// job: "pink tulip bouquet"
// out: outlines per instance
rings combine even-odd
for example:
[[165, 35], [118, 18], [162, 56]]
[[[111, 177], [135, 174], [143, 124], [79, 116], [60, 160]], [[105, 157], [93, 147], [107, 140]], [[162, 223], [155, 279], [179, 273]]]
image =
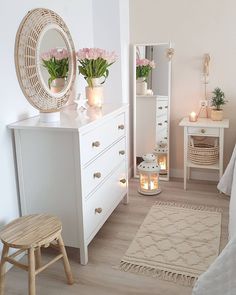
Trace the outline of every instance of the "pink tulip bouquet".
[[104, 81], [100, 84], [103, 84], [107, 78], [109, 74], [108, 66], [109, 68], [117, 59], [117, 55], [113, 52], [109, 52], [105, 50], [97, 48], [82, 48], [84, 49], [80, 49], [77, 53], [77, 56], [79, 64], [79, 73], [84, 76], [85, 79], [90, 87], [94, 87], [93, 86], [92, 78], [98, 78], [103, 77]]
[[152, 69], [155, 68], [155, 64], [154, 61], [151, 61], [147, 59], [136, 59], [136, 79], [140, 78], [144, 78], [144, 81], [146, 81]]
[[69, 56], [68, 52], [65, 48], [61, 49], [53, 48], [48, 52], [44, 52], [41, 56], [42, 63], [43, 65], [47, 70], [50, 76], [48, 80], [48, 84], [50, 88], [52, 81], [58, 78], [67, 78], [69, 69]]

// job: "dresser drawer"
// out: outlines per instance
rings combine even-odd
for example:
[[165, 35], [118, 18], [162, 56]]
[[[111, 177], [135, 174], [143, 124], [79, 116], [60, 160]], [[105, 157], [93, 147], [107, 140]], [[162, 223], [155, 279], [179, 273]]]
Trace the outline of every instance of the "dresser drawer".
[[208, 128], [202, 127], [188, 127], [188, 131], [187, 129], [188, 134], [192, 135], [209, 136], [214, 136], [218, 137], [219, 135], [219, 128], [210, 128], [206, 127]]
[[111, 176], [89, 199], [85, 201], [84, 208], [84, 216], [85, 238], [90, 241], [97, 232], [105, 222], [107, 218], [117, 206], [124, 196], [127, 190], [127, 181], [125, 184], [119, 181], [127, 178], [126, 171], [126, 165], [124, 160], [117, 169]]
[[165, 115], [162, 115], [156, 118], [156, 123], [158, 128], [162, 128], [167, 126], [168, 124], [167, 114], [163, 114]]
[[157, 112], [156, 110], [157, 116], [161, 116], [168, 113], [168, 101], [157, 101]]
[[93, 130], [81, 136], [81, 154], [83, 156], [81, 160], [83, 165], [85, 164], [95, 157], [114, 142], [125, 135], [125, 114], [123, 113], [110, 120], [106, 121], [106, 122]]
[[109, 150], [105, 152], [91, 163], [90, 165], [83, 169], [83, 180], [84, 178], [83, 187], [83, 194], [85, 197], [95, 189], [112, 171], [116, 167], [126, 158], [126, 143], [125, 138], [122, 138], [122, 139], [112, 146]]

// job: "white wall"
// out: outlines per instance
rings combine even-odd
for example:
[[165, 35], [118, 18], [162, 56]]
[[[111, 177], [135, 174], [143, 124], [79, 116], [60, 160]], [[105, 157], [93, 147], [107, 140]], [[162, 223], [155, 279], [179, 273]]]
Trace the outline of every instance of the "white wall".
[[130, 35], [131, 43], [153, 43], [173, 41], [175, 45], [175, 53], [172, 65], [172, 87], [170, 149], [171, 155], [170, 162], [170, 166], [174, 175], [181, 176], [183, 167], [183, 131], [178, 125], [179, 120], [184, 116], [188, 115], [193, 110], [197, 111], [199, 101], [204, 95], [204, 89], [201, 81], [202, 59], [204, 53], [210, 53], [211, 57], [210, 66], [210, 83], [208, 88], [210, 93], [216, 86], [221, 87], [225, 93], [229, 102], [224, 108], [226, 117], [230, 118], [230, 129], [226, 130], [225, 139], [225, 165], [228, 161], [236, 141], [236, 89], [235, 85], [236, 69], [235, 65], [236, 55], [236, 36], [234, 29], [236, 24], [235, 19], [236, 2], [233, 0], [207, 0], [183, 0], [175, 1], [153, 0], [130, 0]]
[[[75, 44], [75, 48], [82, 47], [93, 47], [92, 0], [69, 0], [71, 1], [61, 0], [54, 1], [48, 0], [25, 0], [20, 2], [15, 0], [1, 1], [0, 23], [1, 31], [0, 29], [1, 50], [0, 69], [1, 93], [0, 102], [1, 100], [0, 117], [0, 185], [1, 189], [0, 200], [0, 226], [6, 223], [19, 215], [17, 194], [13, 156], [12, 144], [10, 132], [7, 128], [8, 124], [33, 115], [38, 112], [28, 103], [21, 90], [15, 73], [14, 56], [14, 49], [15, 37], [19, 24], [28, 11], [34, 8], [41, 7], [50, 8], [60, 15], [68, 26]], [[78, 88], [78, 92], [84, 88], [81, 82]]]
[[121, 102], [119, 101], [128, 102], [129, 100], [129, 1], [125, 0], [93, 0], [93, 13], [94, 35], [94, 46], [96, 47], [103, 48], [110, 51], [115, 51], [118, 56], [118, 61], [109, 68], [110, 73], [104, 88], [105, 102]]

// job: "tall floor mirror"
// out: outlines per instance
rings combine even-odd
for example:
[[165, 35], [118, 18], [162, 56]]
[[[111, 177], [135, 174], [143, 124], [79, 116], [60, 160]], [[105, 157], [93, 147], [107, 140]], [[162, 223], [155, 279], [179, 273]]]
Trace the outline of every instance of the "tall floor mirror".
[[169, 156], [169, 147], [170, 141], [169, 137], [170, 121], [170, 108], [171, 86], [171, 62], [173, 51], [170, 41], [169, 43], [149, 44], [135, 44], [133, 50], [133, 71], [134, 75], [133, 84], [133, 92], [134, 96], [133, 100], [134, 136], [134, 146], [133, 150], [134, 158], [134, 176], [138, 178], [138, 166], [141, 161], [144, 154], [151, 153], [155, 154], [157, 163], [160, 167], [160, 180], [169, 180], [169, 165], [170, 161]]

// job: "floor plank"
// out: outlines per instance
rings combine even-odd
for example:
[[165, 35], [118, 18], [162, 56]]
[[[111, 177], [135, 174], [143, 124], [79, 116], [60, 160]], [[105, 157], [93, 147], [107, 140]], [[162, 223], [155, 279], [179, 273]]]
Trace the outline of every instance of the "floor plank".
[[[137, 193], [138, 180], [130, 180], [130, 201], [129, 205], [120, 204], [113, 213], [91, 243], [89, 247], [89, 262], [87, 266], [82, 266], [78, 264], [78, 250], [71, 248], [67, 249], [75, 280], [74, 286], [67, 286], [62, 264], [58, 262], [38, 276], [36, 281], [37, 295], [73, 295], [77, 294], [82, 295], [149, 295], [191, 295], [191, 288], [160, 280], [135, 274], [122, 272], [117, 269], [120, 260], [129, 246], [136, 233], [152, 205], [158, 200], [190, 203], [223, 208], [222, 221], [222, 232], [220, 249], [223, 249], [227, 241], [228, 214], [229, 198], [217, 192], [215, 183], [192, 181], [188, 186], [188, 190], [184, 192], [182, 180], [173, 180], [169, 182], [162, 182], [163, 191], [160, 195], [152, 197], [148, 196], [142, 196]], [[6, 295], [23, 295], [27, 294], [27, 273], [13, 267], [6, 275], [7, 280]], [[45, 261], [50, 258], [52, 253], [47, 251]]]

